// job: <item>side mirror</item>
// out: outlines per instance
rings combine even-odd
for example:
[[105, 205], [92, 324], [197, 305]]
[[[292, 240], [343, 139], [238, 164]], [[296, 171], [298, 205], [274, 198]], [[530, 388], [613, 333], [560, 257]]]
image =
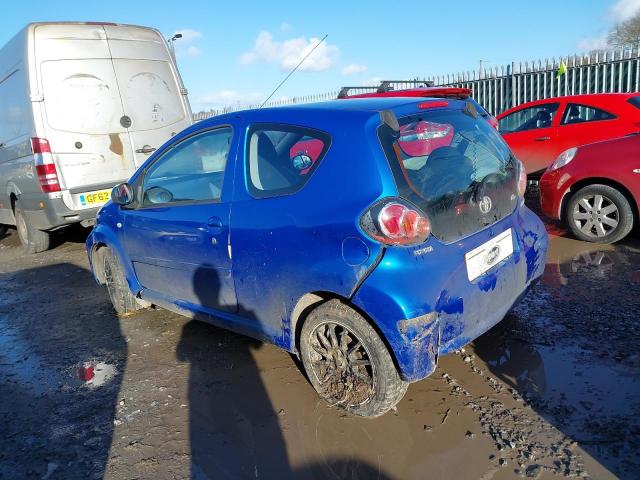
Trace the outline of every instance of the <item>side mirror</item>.
[[117, 204], [123, 206], [131, 204], [134, 200], [134, 192], [133, 188], [130, 184], [126, 183], [122, 183], [117, 185], [112, 189], [111, 196], [112, 201]]

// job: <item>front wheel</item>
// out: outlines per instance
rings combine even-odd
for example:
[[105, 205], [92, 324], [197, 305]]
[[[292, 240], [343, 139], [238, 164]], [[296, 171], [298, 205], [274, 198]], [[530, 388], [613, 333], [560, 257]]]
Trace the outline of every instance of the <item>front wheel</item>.
[[310, 381], [320, 396], [331, 405], [340, 407], [356, 415], [366, 417], [378, 417], [394, 407], [404, 396], [409, 384], [401, 379], [389, 352], [381, 338], [368, 322], [356, 311], [337, 300], [330, 300], [313, 310], [306, 319], [301, 332], [300, 345], [302, 361]]
[[581, 240], [600, 243], [614, 243], [625, 237], [631, 230], [633, 226], [633, 212], [630, 204], [626, 197], [618, 190], [607, 185], [596, 184], [582, 188], [572, 196], [567, 206], [566, 217], [568, 225], [574, 235]]
[[99, 251], [102, 255], [104, 278], [111, 302], [116, 312], [121, 315], [128, 315], [133, 313], [141, 308], [138, 304], [135, 297], [129, 289], [124, 271], [119, 260], [111, 248], [107, 247], [103, 247], [103, 251]]

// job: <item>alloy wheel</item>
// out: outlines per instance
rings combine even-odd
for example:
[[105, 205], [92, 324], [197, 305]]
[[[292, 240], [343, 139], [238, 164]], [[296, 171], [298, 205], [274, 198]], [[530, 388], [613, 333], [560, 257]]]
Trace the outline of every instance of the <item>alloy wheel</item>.
[[610, 234], [617, 228], [620, 221], [620, 213], [618, 208], [614, 202], [605, 195], [597, 194], [590, 194], [582, 197], [575, 205], [572, 214], [572, 220], [578, 229], [585, 235], [592, 238], [602, 238]]
[[311, 359], [312, 371], [320, 383], [323, 395], [333, 404], [347, 404], [351, 406], [361, 405], [370, 400], [375, 389], [375, 367], [367, 350], [354, 333], [345, 326], [335, 322], [327, 321], [317, 326], [310, 334], [309, 342], [312, 348]]

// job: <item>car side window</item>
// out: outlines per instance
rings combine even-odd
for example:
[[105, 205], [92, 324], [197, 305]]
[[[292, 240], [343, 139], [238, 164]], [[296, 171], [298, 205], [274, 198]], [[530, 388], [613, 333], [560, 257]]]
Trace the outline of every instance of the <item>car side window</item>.
[[256, 124], [250, 128], [247, 139], [246, 167], [247, 183], [249, 193], [256, 198], [264, 198], [290, 194], [300, 190], [308, 180], [321, 161], [330, 146], [330, 138], [328, 134], [315, 130], [302, 127], [274, 124]]
[[508, 115], [499, 120], [499, 131], [502, 133], [511, 133], [524, 131], [551, 127], [554, 118], [559, 108], [559, 103], [548, 103], [521, 109]]
[[562, 118], [561, 124], [564, 125], [582, 123], [596, 121], [616, 119], [616, 116], [604, 110], [590, 106], [569, 103]]
[[189, 202], [219, 201], [221, 197], [224, 174], [232, 137], [232, 130], [229, 126], [207, 131], [191, 136], [172, 147], [154, 163], [146, 172], [143, 183], [142, 206]]

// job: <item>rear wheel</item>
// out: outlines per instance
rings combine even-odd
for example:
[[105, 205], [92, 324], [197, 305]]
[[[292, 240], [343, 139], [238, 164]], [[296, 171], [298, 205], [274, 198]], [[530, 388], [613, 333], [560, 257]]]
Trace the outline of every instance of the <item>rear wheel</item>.
[[585, 187], [576, 192], [571, 198], [567, 206], [566, 216], [568, 225], [575, 236], [581, 240], [602, 243], [611, 243], [619, 241], [629, 233], [633, 226], [633, 214], [631, 206], [626, 197], [618, 190], [607, 185], [596, 184]]
[[314, 309], [307, 318], [301, 331], [300, 346], [302, 361], [310, 381], [320, 396], [331, 405], [340, 407], [356, 415], [367, 417], [378, 417], [393, 407], [403, 398], [409, 384], [401, 379], [386, 346], [377, 333], [359, 313], [337, 300], [331, 300]]
[[30, 225], [25, 215], [21, 203], [18, 199], [15, 204], [15, 211], [16, 227], [20, 241], [27, 252], [32, 254], [42, 252], [48, 250], [51, 236], [50, 233], [39, 230]]
[[121, 263], [113, 251], [108, 247], [103, 247], [100, 253], [102, 254], [104, 279], [106, 284], [110, 299], [116, 312], [121, 315], [128, 315], [133, 313], [141, 308], [138, 304], [135, 297], [129, 289]]
[[0, 238], [2, 238], [6, 233], [8, 229], [8, 226], [3, 224], [0, 224]]

